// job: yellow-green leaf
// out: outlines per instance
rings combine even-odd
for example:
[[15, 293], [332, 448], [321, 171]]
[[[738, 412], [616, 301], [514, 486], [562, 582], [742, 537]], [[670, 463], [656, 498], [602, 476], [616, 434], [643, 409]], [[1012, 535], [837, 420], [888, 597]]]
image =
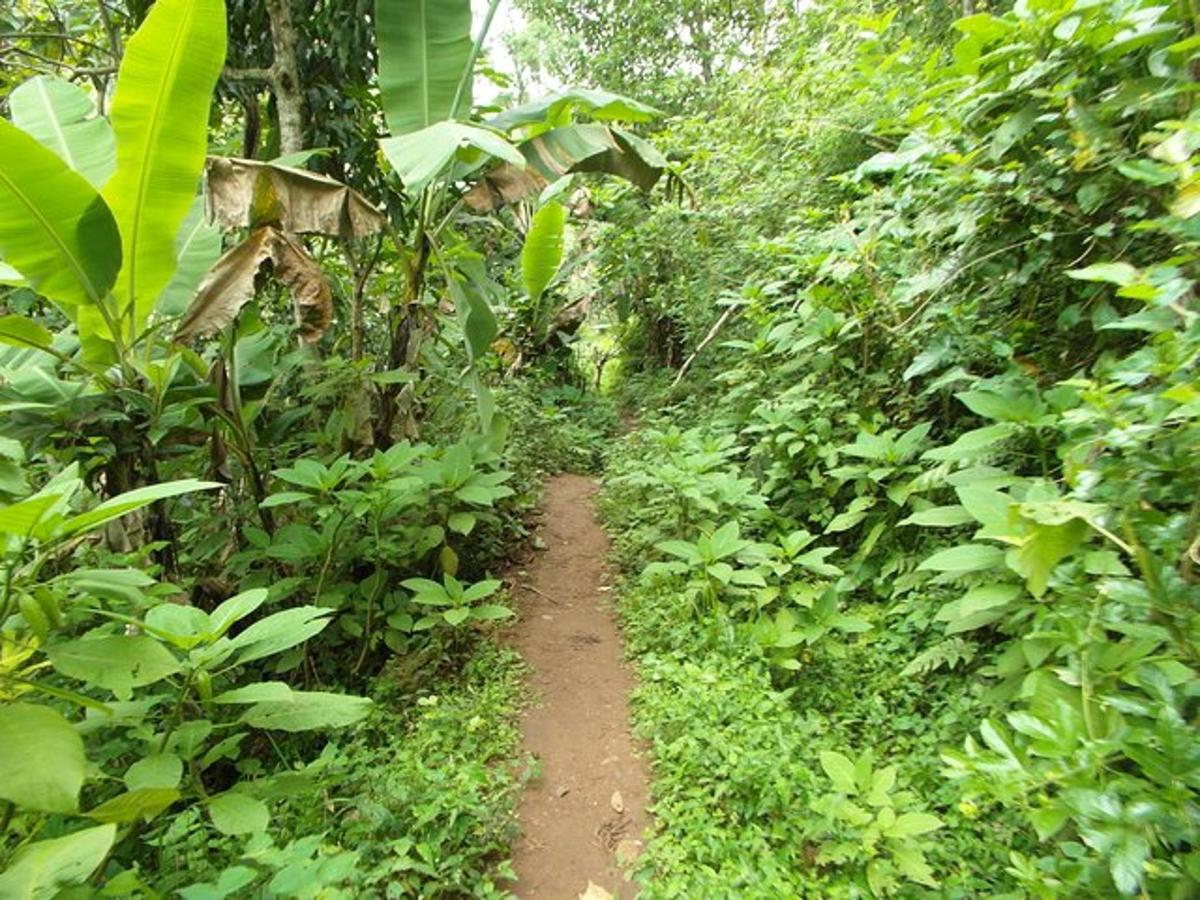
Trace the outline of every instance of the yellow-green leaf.
[[134, 336], [142, 330], [158, 297], [172, 277], [176, 266], [176, 237], [196, 194], [206, 155], [209, 113], [213, 90], [225, 59], [226, 39], [224, 0], [158, 0], [126, 47], [112, 107], [112, 121], [117, 143], [117, 170], [103, 192], [119, 224], [125, 260], [115, 287], [123, 319]]

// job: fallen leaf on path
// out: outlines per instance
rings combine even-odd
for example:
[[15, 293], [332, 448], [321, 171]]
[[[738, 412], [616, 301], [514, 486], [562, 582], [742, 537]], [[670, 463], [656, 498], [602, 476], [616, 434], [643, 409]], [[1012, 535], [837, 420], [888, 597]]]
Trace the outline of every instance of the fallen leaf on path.
[[610, 801], [612, 808], [618, 813], [623, 813], [625, 808], [620, 791], [614, 791]]
[[579, 900], [612, 900], [612, 894], [605, 889], [594, 883], [589, 880], [586, 890], [578, 895]]

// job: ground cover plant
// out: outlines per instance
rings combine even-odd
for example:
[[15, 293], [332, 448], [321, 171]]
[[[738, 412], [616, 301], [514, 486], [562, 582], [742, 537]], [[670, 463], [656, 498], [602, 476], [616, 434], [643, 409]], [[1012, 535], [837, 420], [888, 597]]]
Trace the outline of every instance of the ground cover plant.
[[1200, 742], [1196, 738], [1200, 555], [1200, 320], [1197, 309], [1200, 10], [1188, 0], [678, 3], [522, 0], [503, 55], [487, 37], [507, 6], [409, 0], [350, 3], [65, 0], [0, 11], [0, 897], [495, 897], [511, 891], [516, 797], [538, 767], [520, 754], [521, 663], [497, 636], [520, 610], [502, 578], [547, 474], [564, 469], [601, 475], [603, 513], [622, 572], [616, 603], [639, 678], [633, 717], [650, 753], [653, 827], [635, 870], [643, 897], [1194, 897], [1200, 889]]

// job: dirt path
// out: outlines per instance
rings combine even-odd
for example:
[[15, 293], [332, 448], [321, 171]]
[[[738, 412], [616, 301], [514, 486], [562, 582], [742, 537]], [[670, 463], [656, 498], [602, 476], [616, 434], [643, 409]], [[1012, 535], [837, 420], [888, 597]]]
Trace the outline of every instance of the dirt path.
[[564, 475], [551, 479], [546, 490], [537, 552], [525, 567], [514, 572], [521, 617], [510, 638], [530, 666], [536, 705], [523, 717], [524, 748], [539, 760], [540, 778], [527, 787], [518, 812], [523, 833], [514, 849], [517, 896], [542, 900], [574, 900], [588, 889], [589, 881], [622, 899], [635, 896], [634, 885], [623, 878], [618, 864], [637, 856], [647, 822], [647, 774], [629, 730], [628, 697], [635, 682], [622, 660], [621, 637], [609, 606], [610, 594], [600, 589], [610, 583], [604, 560], [609, 544], [593, 513], [594, 481], [580, 476]]

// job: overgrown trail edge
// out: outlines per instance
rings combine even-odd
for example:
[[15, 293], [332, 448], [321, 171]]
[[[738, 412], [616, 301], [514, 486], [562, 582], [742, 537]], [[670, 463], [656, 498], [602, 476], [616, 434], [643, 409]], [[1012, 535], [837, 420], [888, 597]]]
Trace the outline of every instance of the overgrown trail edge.
[[548, 482], [544, 499], [540, 549], [524, 568], [516, 569], [514, 590], [520, 601], [521, 617], [510, 638], [530, 667], [535, 701], [523, 718], [524, 749], [538, 759], [540, 776], [527, 787], [518, 810], [522, 833], [514, 850], [518, 897], [573, 900], [586, 891], [590, 882], [618, 897], [633, 897], [636, 888], [622, 876], [621, 865], [638, 854], [646, 825], [647, 771], [630, 731], [628, 701], [635, 679], [623, 662], [621, 637], [611, 609], [605, 558], [609, 541], [594, 517], [595, 481], [577, 475], [560, 475]]

